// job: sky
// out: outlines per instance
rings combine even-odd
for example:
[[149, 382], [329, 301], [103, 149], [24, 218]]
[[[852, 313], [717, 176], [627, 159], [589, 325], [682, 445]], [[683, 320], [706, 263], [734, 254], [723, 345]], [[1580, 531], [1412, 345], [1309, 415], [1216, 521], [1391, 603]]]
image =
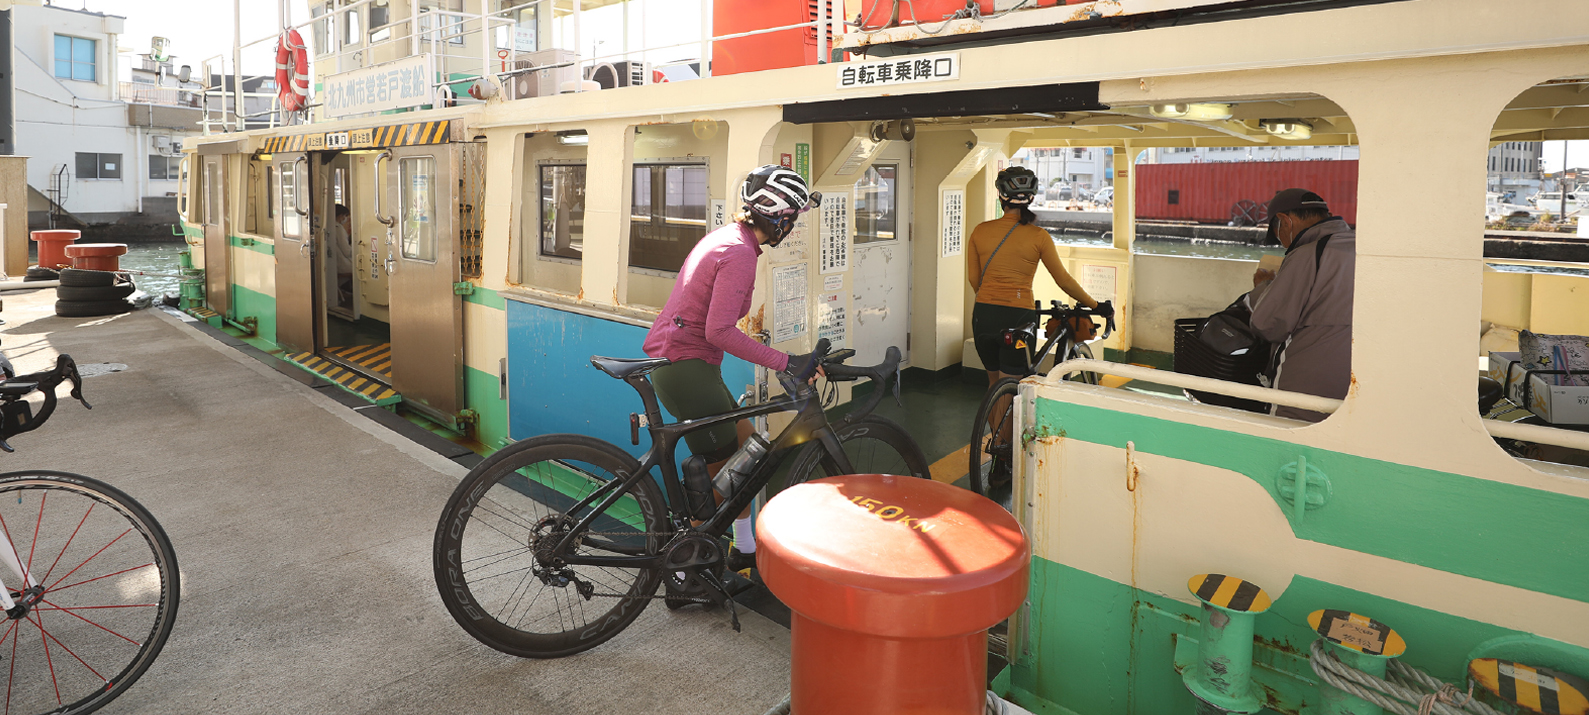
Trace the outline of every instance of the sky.
[[1569, 142], [1557, 141], [1547, 141], [1543, 143], [1542, 152], [1543, 167], [1546, 172], [1561, 171], [1563, 159], [1563, 144], [1567, 144], [1567, 167], [1572, 168], [1589, 168], [1589, 140], [1578, 140]]

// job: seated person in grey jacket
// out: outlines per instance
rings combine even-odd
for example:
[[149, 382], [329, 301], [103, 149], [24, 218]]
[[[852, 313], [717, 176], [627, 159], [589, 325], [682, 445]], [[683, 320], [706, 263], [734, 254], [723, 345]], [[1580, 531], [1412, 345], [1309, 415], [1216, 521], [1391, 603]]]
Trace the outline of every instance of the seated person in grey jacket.
[[[1345, 398], [1351, 378], [1352, 319], [1355, 267], [1355, 232], [1342, 218], [1331, 215], [1324, 199], [1314, 192], [1293, 188], [1278, 192], [1269, 205], [1268, 241], [1286, 247], [1285, 258], [1277, 271], [1259, 270], [1253, 275], [1254, 289], [1248, 296], [1253, 329], [1276, 347], [1271, 363], [1272, 388], [1335, 398]], [[1313, 422], [1324, 420], [1327, 414], [1276, 405], [1270, 410], [1274, 415]]]

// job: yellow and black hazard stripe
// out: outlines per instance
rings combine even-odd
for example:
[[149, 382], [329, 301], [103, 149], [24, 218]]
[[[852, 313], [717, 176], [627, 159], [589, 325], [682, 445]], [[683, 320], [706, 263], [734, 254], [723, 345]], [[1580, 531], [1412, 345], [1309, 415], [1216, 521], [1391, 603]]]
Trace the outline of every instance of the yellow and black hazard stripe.
[[377, 147], [426, 145], [444, 143], [449, 140], [450, 119], [436, 121], [378, 127], [374, 131], [372, 146]]
[[1503, 699], [1540, 715], [1584, 715], [1589, 712], [1589, 697], [1585, 693], [1589, 686], [1577, 678], [1544, 668], [1503, 660], [1486, 658], [1473, 660], [1469, 666], [1470, 675], [1480, 684]]
[[382, 344], [331, 348], [326, 351], [343, 361], [356, 366], [361, 370], [390, 381], [391, 347], [389, 343]]
[[1324, 609], [1309, 613], [1308, 620], [1310, 626], [1321, 636], [1332, 643], [1369, 655], [1396, 657], [1405, 652], [1406, 644], [1398, 633], [1388, 626], [1363, 615], [1340, 610]]
[[[345, 389], [378, 405], [387, 405], [401, 401], [400, 394], [383, 381], [310, 352], [286, 354], [287, 359], [307, 370]], [[389, 357], [386, 362], [389, 371]]]
[[270, 137], [266, 139], [262, 148], [262, 153], [292, 152], [303, 151], [306, 144], [308, 135], [300, 134], [298, 135]]
[[1201, 600], [1215, 606], [1237, 612], [1262, 613], [1272, 605], [1271, 599], [1262, 588], [1253, 583], [1237, 578], [1219, 574], [1203, 574], [1192, 577], [1188, 583], [1189, 590]]

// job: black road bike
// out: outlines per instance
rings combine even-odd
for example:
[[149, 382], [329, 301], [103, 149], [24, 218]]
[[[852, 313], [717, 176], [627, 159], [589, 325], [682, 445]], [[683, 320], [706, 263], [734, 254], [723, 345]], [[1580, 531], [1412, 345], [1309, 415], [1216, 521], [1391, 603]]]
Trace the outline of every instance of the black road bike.
[[[1013, 406], [1020, 379], [1037, 374], [1036, 368], [1050, 352], [1058, 348], [1056, 363], [1077, 359], [1094, 359], [1088, 343], [1077, 339], [1072, 320], [1088, 320], [1099, 312], [1082, 306], [1068, 307], [1055, 299], [1046, 310], [1036, 303], [1037, 320], [1024, 326], [1005, 330], [1003, 340], [1010, 346], [1025, 346], [1028, 351], [1027, 367], [1023, 376], [1004, 378], [993, 385], [984, 398], [975, 416], [968, 449], [968, 475], [972, 490], [1002, 503], [1007, 501], [1016, 443], [1021, 440], [1013, 425]], [[1089, 372], [1077, 372], [1067, 376], [1067, 380], [1097, 385], [1099, 375]], [[1045, 317], [1051, 319], [1048, 339], [1037, 350], [1037, 327]], [[1112, 315], [1107, 318], [1102, 337], [1107, 337], [1116, 328]]]
[[[175, 622], [180, 592], [178, 564], [168, 536], [147, 510], [125, 493], [97, 479], [62, 472], [31, 470], [0, 473], [0, 610], [0, 680], [4, 713], [90, 713], [122, 694], [147, 670], [163, 648]], [[15, 451], [6, 440], [42, 426], [57, 406], [56, 387], [70, 381], [70, 394], [87, 408], [78, 369], [70, 356], [60, 355], [54, 369], [0, 380], [0, 450]], [[42, 393], [42, 402], [36, 415], [28, 396]]]
[[[868, 368], [843, 365], [854, 350], [833, 352], [824, 338], [812, 355], [830, 383], [870, 378], [874, 391], [844, 417], [830, 424], [815, 386], [780, 375], [786, 395], [714, 416], [665, 424], [649, 374], [669, 360], [592, 357], [591, 364], [636, 389], [644, 406], [644, 419], [631, 414], [631, 441], [638, 445], [640, 424], [647, 426], [653, 444], [639, 461], [614, 444], [579, 434], [552, 434], [512, 444], [478, 465], [463, 479], [443, 510], [434, 541], [434, 571], [441, 598], [456, 621], [473, 637], [502, 652], [522, 657], [553, 658], [585, 651], [613, 637], [635, 620], [652, 599], [663, 598], [672, 607], [698, 602], [726, 605], [737, 631], [737, 611], [724, 583], [725, 532], [785, 462], [791, 460], [785, 485], [841, 474], [876, 473], [929, 477], [929, 463], [919, 447], [899, 425], [873, 413], [892, 379], [897, 400], [900, 351], [890, 347], [883, 363]], [[786, 410], [797, 413], [730, 495], [717, 505], [709, 491], [688, 488], [691, 462], [686, 460], [683, 478], [674, 451], [686, 433]]]

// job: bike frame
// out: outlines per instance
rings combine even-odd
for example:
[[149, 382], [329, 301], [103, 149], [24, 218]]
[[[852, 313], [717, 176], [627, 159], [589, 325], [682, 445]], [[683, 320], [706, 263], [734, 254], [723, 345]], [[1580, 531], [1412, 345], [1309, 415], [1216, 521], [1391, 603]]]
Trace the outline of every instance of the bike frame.
[[[643, 455], [636, 473], [608, 481], [568, 509], [568, 513], [575, 513], [601, 499], [560, 541], [553, 551], [568, 564], [636, 568], [661, 566], [661, 556], [591, 556], [572, 554], [570, 550], [578, 536], [590, 528], [592, 522], [632, 489], [642, 479], [651, 478], [651, 468], [662, 467], [665, 502], [678, 530], [690, 530], [716, 537], [725, 532], [740, 512], [751, 503], [791, 450], [814, 440], [820, 443], [841, 470], [848, 472], [852, 467], [837, 438], [834, 426], [828, 422], [815, 390], [808, 385], [802, 385], [792, 394], [718, 415], [673, 423], [664, 423], [654, 388], [644, 374], [624, 378], [641, 396], [653, 446]], [[674, 457], [678, 443], [689, 433], [740, 420], [790, 410], [799, 411], [794, 420], [773, 442], [767, 456], [751, 475], [743, 487], [720, 504], [710, 518], [698, 526], [690, 526], [674, 506], [686, 504], [682, 480]]]

